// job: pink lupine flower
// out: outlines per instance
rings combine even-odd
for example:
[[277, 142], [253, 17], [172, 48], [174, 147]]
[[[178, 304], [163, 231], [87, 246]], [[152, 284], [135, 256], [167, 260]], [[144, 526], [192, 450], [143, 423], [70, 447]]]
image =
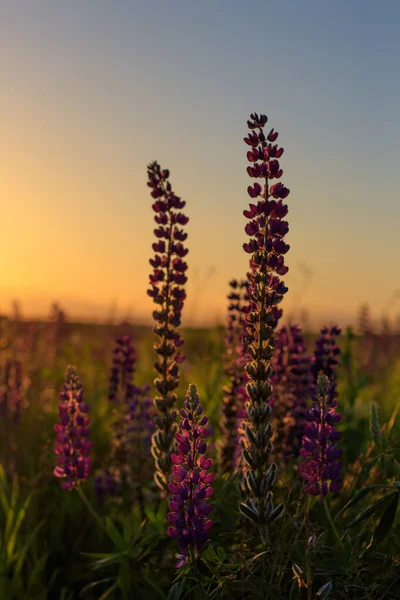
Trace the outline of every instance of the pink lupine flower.
[[64, 490], [72, 490], [89, 477], [92, 469], [91, 459], [89, 455], [92, 445], [88, 438], [90, 434], [89, 424], [90, 420], [87, 415], [89, 407], [83, 400], [83, 390], [82, 385], [77, 375], [75, 366], [68, 366], [60, 397], [59, 413], [60, 423], [55, 425], [56, 441], [55, 453], [58, 458], [58, 464], [54, 471], [54, 475], [62, 479], [60, 486]]

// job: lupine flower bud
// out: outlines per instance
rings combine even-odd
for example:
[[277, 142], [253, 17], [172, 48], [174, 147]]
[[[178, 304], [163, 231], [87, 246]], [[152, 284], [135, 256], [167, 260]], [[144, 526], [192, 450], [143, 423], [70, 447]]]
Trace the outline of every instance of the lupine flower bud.
[[207, 445], [205, 441], [208, 419], [203, 413], [203, 408], [200, 404], [196, 386], [191, 384], [184, 402], [184, 408], [180, 411], [181, 419], [179, 425], [179, 430], [176, 434], [177, 452], [171, 455], [173, 465], [171, 481], [168, 485], [168, 489], [172, 495], [172, 499], [169, 504], [168, 520], [171, 524], [168, 528], [168, 535], [176, 539], [179, 549], [177, 568], [183, 566], [187, 561], [190, 548], [198, 552], [208, 539], [208, 533], [212, 526], [212, 522], [209, 518], [212, 508], [208, 501], [214, 492], [210, 484], [213, 480], [213, 474], [209, 471], [213, 462], [211, 458], [206, 458]]
[[307, 354], [301, 331], [298, 326], [283, 326], [278, 332], [275, 339], [275, 352], [273, 360], [273, 373], [271, 380], [273, 387], [273, 393], [270, 403], [273, 407], [274, 423], [274, 436], [273, 440], [276, 451], [282, 458], [289, 456], [298, 456], [302, 438], [308, 399], [311, 391], [310, 368], [310, 358]]
[[148, 185], [152, 190], [151, 194], [154, 199], [153, 209], [156, 213], [155, 220], [158, 226], [153, 232], [158, 240], [153, 245], [155, 256], [149, 261], [154, 270], [150, 277], [150, 288], [148, 292], [157, 306], [153, 314], [156, 324], [154, 330], [158, 338], [154, 347], [157, 357], [154, 367], [159, 376], [154, 381], [159, 396], [153, 399], [159, 413], [155, 418], [156, 430], [152, 439], [152, 451], [155, 461], [155, 480], [160, 489], [166, 489], [171, 466], [170, 456], [174, 446], [174, 436], [176, 432], [176, 413], [174, 406], [177, 397], [175, 391], [179, 384], [179, 365], [184, 359], [178, 349], [184, 344], [178, 329], [181, 323], [181, 314], [186, 296], [185, 289], [187, 264], [183, 259], [188, 251], [182, 243], [188, 236], [179, 226], [187, 225], [188, 219], [181, 211], [186, 203], [173, 193], [169, 177], [169, 171], [161, 169], [156, 161], [148, 166]]
[[340, 458], [342, 454], [342, 450], [336, 447], [336, 442], [341, 438], [341, 433], [335, 430], [335, 426], [341, 419], [341, 415], [335, 411], [337, 402], [333, 395], [330, 381], [326, 375], [319, 374], [315, 392], [313, 397], [314, 403], [312, 408], [308, 411], [300, 453], [304, 460], [298, 468], [305, 481], [304, 492], [309, 495], [320, 496], [321, 501], [328, 492], [338, 492], [341, 488], [342, 483], [340, 475], [341, 465]]
[[269, 382], [272, 374], [272, 354], [273, 332], [282, 313], [278, 306], [287, 290], [280, 277], [288, 272], [284, 257], [290, 247], [283, 241], [288, 229], [288, 222], [283, 220], [289, 208], [282, 201], [290, 192], [280, 182], [270, 185], [270, 181], [282, 177], [282, 170], [277, 159], [283, 153], [283, 149], [271, 145], [278, 135], [273, 129], [265, 136], [264, 129], [267, 122], [267, 116], [252, 113], [248, 124], [251, 131], [245, 141], [251, 148], [246, 155], [252, 166], [247, 169], [249, 176], [260, 181], [248, 187], [248, 194], [254, 201], [243, 214], [249, 221], [245, 229], [251, 240], [242, 246], [250, 254], [249, 295], [249, 304], [245, 322], [246, 328], [245, 342], [247, 359], [246, 370], [248, 376], [247, 391], [249, 398], [247, 403], [248, 421], [243, 424], [245, 433], [243, 455], [246, 466], [242, 489], [246, 499], [241, 505], [242, 514], [253, 521], [259, 528], [263, 541], [265, 541], [267, 524], [279, 517], [283, 509], [282, 505], [274, 509], [271, 488], [275, 479], [276, 465], [270, 461], [272, 446], [271, 408], [268, 404], [271, 398], [272, 388]]
[[89, 409], [87, 404], [83, 401], [83, 389], [74, 366], [68, 366], [60, 397], [59, 413], [60, 423], [55, 425], [56, 441], [55, 453], [58, 457], [58, 465], [54, 470], [54, 475], [63, 479], [60, 485], [63, 490], [71, 490], [89, 477], [92, 469], [91, 459], [89, 455], [92, 445], [88, 438], [90, 433], [89, 424], [90, 420], [87, 414]]
[[223, 395], [222, 412], [220, 423], [222, 434], [219, 446], [219, 468], [222, 473], [232, 473], [235, 469], [240, 458], [240, 451], [238, 427], [243, 417], [244, 405], [246, 394], [244, 385], [245, 377], [244, 366], [240, 359], [240, 351], [244, 332], [243, 309], [247, 302], [247, 292], [248, 282], [232, 280], [230, 283], [231, 291], [228, 296], [228, 320], [225, 338], [225, 353], [223, 359], [225, 373], [229, 379], [229, 384], [223, 387]]

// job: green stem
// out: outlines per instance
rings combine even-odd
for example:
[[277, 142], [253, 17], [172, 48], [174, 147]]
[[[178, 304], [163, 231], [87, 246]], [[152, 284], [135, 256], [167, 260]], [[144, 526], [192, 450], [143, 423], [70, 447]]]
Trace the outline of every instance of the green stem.
[[310, 539], [309, 519], [310, 497], [307, 497], [306, 508], [305, 520], [306, 538], [306, 559], [307, 581], [307, 599], [312, 600], [312, 573], [310, 555], [310, 548], [308, 543], [309, 537]]
[[76, 487], [78, 494], [86, 506], [93, 517], [101, 528], [102, 530], [105, 527], [100, 517], [96, 512], [87, 497], [80, 484]]
[[335, 537], [340, 546], [343, 547], [343, 542], [341, 539], [333, 520], [328, 504], [327, 500], [325, 497], [323, 504], [324, 502], [324, 506], [327, 517]]

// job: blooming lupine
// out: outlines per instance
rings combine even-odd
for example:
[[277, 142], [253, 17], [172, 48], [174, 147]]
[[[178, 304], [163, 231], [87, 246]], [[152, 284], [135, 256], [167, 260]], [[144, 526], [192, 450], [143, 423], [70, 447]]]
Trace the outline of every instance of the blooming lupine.
[[337, 393], [336, 372], [339, 361], [340, 350], [337, 344], [336, 338], [340, 335], [341, 331], [338, 327], [334, 326], [330, 328], [326, 327], [322, 328], [319, 336], [316, 341], [314, 353], [312, 358], [311, 371], [314, 382], [316, 385], [319, 373], [324, 373], [328, 378], [330, 382], [332, 395], [336, 397]]
[[129, 398], [132, 381], [135, 367], [136, 357], [136, 353], [131, 340], [131, 336], [124, 335], [116, 339], [115, 347], [113, 351], [113, 362], [110, 375], [109, 386], [109, 392], [108, 397], [111, 402], [120, 405], [125, 404]]
[[176, 422], [177, 412], [174, 408], [177, 397], [174, 391], [179, 385], [179, 365], [184, 359], [178, 349], [184, 344], [178, 329], [181, 322], [181, 314], [186, 296], [185, 289], [187, 264], [183, 259], [188, 251], [182, 243], [188, 237], [181, 227], [187, 224], [188, 219], [181, 211], [186, 203], [175, 195], [169, 181], [169, 171], [161, 169], [156, 161], [148, 166], [148, 185], [152, 190], [151, 194], [155, 201], [153, 205], [157, 227], [154, 231], [158, 241], [153, 244], [155, 255], [150, 261], [153, 271], [150, 277], [150, 287], [148, 293], [159, 307], [152, 314], [157, 324], [154, 330], [158, 338], [155, 347], [157, 358], [154, 367], [159, 376], [154, 380], [158, 395], [153, 401], [159, 412], [155, 419], [157, 429], [152, 438], [152, 451], [155, 461], [155, 480], [160, 489], [166, 489], [171, 466], [170, 456], [174, 446], [174, 437], [177, 427]]
[[109, 390], [108, 398], [113, 405], [114, 423], [113, 458], [112, 456], [113, 466], [121, 470], [126, 470], [127, 464], [127, 455], [126, 424], [129, 404], [133, 398], [134, 394], [133, 377], [137, 357], [130, 335], [124, 335], [116, 339], [116, 343], [113, 353], [113, 361], [110, 375]]
[[243, 366], [238, 359], [244, 331], [243, 318], [243, 309], [247, 301], [247, 281], [232, 280], [230, 283], [231, 291], [228, 296], [229, 303], [228, 308], [228, 320], [225, 339], [224, 369], [230, 383], [223, 387], [223, 393], [222, 412], [220, 422], [222, 435], [219, 446], [219, 468], [221, 473], [230, 473], [235, 469], [238, 458], [238, 429], [240, 413], [243, 409], [246, 396], [244, 384], [245, 376]]
[[341, 420], [341, 415], [335, 411], [338, 403], [334, 397], [331, 384], [327, 376], [321, 373], [318, 378], [314, 396], [314, 403], [312, 408], [308, 411], [300, 453], [304, 461], [299, 465], [299, 470], [305, 481], [304, 492], [309, 495], [320, 496], [321, 501], [328, 492], [336, 492], [340, 490], [342, 483], [340, 475], [341, 465], [340, 458], [343, 451], [335, 445], [341, 436], [341, 432], [336, 431], [335, 426]]
[[89, 477], [92, 469], [90, 454], [92, 443], [88, 439], [90, 433], [89, 424], [90, 420], [87, 414], [89, 409], [87, 404], [83, 401], [83, 389], [74, 366], [68, 366], [60, 397], [59, 413], [60, 423], [55, 425], [56, 441], [55, 453], [58, 457], [58, 464], [54, 470], [54, 475], [63, 479], [60, 485], [63, 490], [72, 490]]
[[168, 520], [171, 524], [168, 528], [168, 535], [176, 539], [179, 549], [177, 569], [186, 563], [191, 550], [199, 551], [208, 539], [208, 533], [213, 524], [209, 518], [212, 508], [208, 501], [214, 492], [210, 484], [213, 480], [213, 474], [209, 471], [212, 465], [212, 458], [206, 458], [207, 445], [205, 441], [208, 419], [203, 413], [203, 408], [200, 404], [196, 386], [190, 385], [184, 404], [184, 408], [180, 411], [181, 419], [179, 425], [179, 430], [176, 434], [177, 452], [170, 455], [173, 463], [172, 474], [172, 480], [167, 486], [172, 495], [172, 499], [169, 504]]
[[0, 414], [3, 419], [7, 418], [16, 422], [20, 419], [23, 395], [22, 366], [21, 361], [12, 359], [8, 359], [5, 364], [3, 380], [0, 389]]
[[250, 254], [249, 295], [249, 310], [246, 316], [246, 338], [248, 361], [245, 368], [249, 379], [246, 388], [249, 399], [247, 404], [248, 420], [244, 427], [245, 435], [243, 455], [246, 465], [243, 489], [246, 499], [241, 505], [242, 513], [257, 524], [264, 543], [268, 523], [280, 516], [284, 509], [283, 505], [273, 508], [272, 487], [276, 477], [276, 463], [271, 463], [270, 456], [272, 449], [271, 438], [273, 432], [269, 402], [272, 391], [270, 380], [272, 373], [271, 365], [273, 332], [281, 315], [278, 305], [288, 289], [279, 278], [288, 272], [283, 258], [289, 248], [283, 239], [288, 230], [288, 223], [283, 219], [289, 210], [283, 202], [290, 192], [281, 182], [271, 183], [283, 176], [278, 160], [283, 155], [283, 149], [274, 144], [279, 134], [272, 129], [267, 135], [263, 131], [268, 120], [266, 116], [253, 113], [247, 123], [251, 131], [245, 141], [251, 148], [246, 155], [251, 165], [246, 169], [251, 178], [261, 179], [262, 186], [258, 181], [248, 188], [249, 197], [258, 200], [243, 213], [249, 220], [245, 229], [251, 240], [243, 245], [245, 251]]
[[273, 408], [274, 422], [274, 447], [282, 459], [288, 456], [298, 456], [302, 438], [308, 399], [311, 391], [310, 370], [310, 358], [307, 354], [300, 328], [294, 325], [282, 327], [277, 333], [275, 339], [275, 352], [273, 360], [273, 373], [271, 380], [273, 387], [273, 393], [270, 403]]

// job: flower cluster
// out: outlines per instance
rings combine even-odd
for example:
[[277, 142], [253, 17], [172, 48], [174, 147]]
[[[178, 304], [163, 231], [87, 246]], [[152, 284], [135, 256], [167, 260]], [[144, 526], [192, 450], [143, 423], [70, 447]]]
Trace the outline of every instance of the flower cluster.
[[177, 327], [181, 325], [181, 314], [186, 296], [184, 286], [187, 280], [187, 263], [183, 260], [188, 251], [183, 244], [188, 234], [181, 228], [188, 223], [188, 217], [181, 212], [186, 203], [173, 193], [169, 177], [169, 171], [161, 169], [156, 161], [148, 165], [148, 186], [152, 189], [151, 195], [155, 200], [153, 206], [157, 228], [153, 231], [158, 241], [153, 244], [155, 255], [150, 261], [153, 271], [150, 277], [150, 287], [148, 293], [159, 307], [152, 314], [157, 324], [154, 330], [158, 338], [155, 347], [157, 359], [154, 365], [156, 371], [159, 375], [154, 382], [159, 395], [153, 400], [159, 412], [155, 419], [157, 429], [153, 436], [152, 451], [155, 461], [155, 480], [160, 489], [166, 489], [171, 466], [170, 456], [173, 451], [177, 412], [174, 408], [177, 396], [174, 391], [179, 385], [179, 365], [184, 359], [178, 349], [184, 344]]
[[113, 405], [114, 427], [113, 454], [113, 466], [121, 470], [121, 478], [124, 479], [124, 475], [122, 471], [126, 471], [127, 465], [127, 456], [128, 450], [127, 446], [126, 425], [129, 403], [133, 400], [135, 388], [133, 385], [133, 378], [137, 356], [136, 352], [132, 344], [132, 340], [130, 335], [123, 335], [116, 339], [109, 382], [109, 391], [108, 398]]
[[246, 396], [244, 384], [245, 380], [245, 373], [240, 360], [240, 352], [243, 334], [244, 334], [243, 311], [248, 300], [247, 293], [248, 281], [231, 280], [230, 283], [231, 291], [228, 296], [228, 320], [225, 338], [225, 353], [223, 359], [225, 372], [230, 381], [223, 389], [223, 398], [220, 425], [222, 434], [219, 447], [219, 466], [221, 473], [231, 473], [236, 468], [238, 460], [238, 431], [239, 419], [242, 413]]
[[341, 464], [339, 460], [343, 451], [335, 445], [341, 436], [341, 432], [336, 431], [335, 426], [341, 419], [341, 415], [335, 411], [337, 402], [333, 395], [330, 382], [326, 374], [319, 374], [313, 399], [314, 404], [307, 414], [307, 422], [304, 428], [304, 434], [300, 453], [304, 460], [299, 466], [299, 471], [305, 481], [304, 491], [307, 495], [320, 496], [322, 502], [328, 491], [337, 492], [341, 489], [342, 483], [340, 476]]
[[54, 475], [63, 479], [60, 485], [63, 490], [71, 490], [79, 485], [81, 481], [88, 479], [90, 475], [92, 467], [91, 459], [89, 455], [92, 445], [88, 438], [90, 434], [88, 411], [88, 406], [83, 400], [83, 389], [74, 366], [68, 366], [60, 397], [59, 413], [60, 423], [55, 425], [56, 441], [55, 453], [58, 457], [58, 465], [54, 470]]
[[321, 372], [327, 376], [330, 382], [332, 396], [337, 397], [336, 382], [336, 372], [339, 361], [340, 350], [337, 344], [336, 338], [340, 335], [341, 331], [338, 327], [334, 326], [330, 328], [324, 326], [320, 332], [320, 336], [317, 338], [315, 346], [314, 354], [312, 358], [311, 370], [314, 382], [315, 384], [317, 382], [318, 376]]
[[208, 419], [203, 413], [203, 408], [200, 404], [196, 386], [190, 385], [184, 404], [184, 408], [180, 411], [181, 419], [179, 425], [180, 431], [176, 433], [177, 447], [177, 453], [172, 453], [171, 458], [173, 463], [172, 474], [172, 480], [167, 486], [172, 495], [172, 499], [169, 504], [168, 520], [171, 524], [168, 528], [168, 535], [176, 539], [179, 550], [177, 568], [183, 566], [187, 561], [190, 549], [199, 551], [208, 539], [208, 532], [212, 526], [212, 521], [208, 518], [213, 507], [207, 502], [213, 493], [212, 483], [214, 475], [209, 471], [213, 462], [211, 458], [206, 458], [207, 445], [205, 441]]
[[273, 440], [276, 453], [282, 457], [295, 456], [299, 454], [308, 400], [311, 391], [310, 370], [310, 361], [300, 328], [294, 325], [282, 327], [275, 336], [275, 352], [273, 360], [273, 374], [271, 378], [273, 393], [270, 403], [273, 407], [274, 421], [274, 436]]
[[5, 364], [3, 380], [0, 387], [0, 415], [4, 418], [12, 419], [16, 422], [20, 420], [23, 395], [22, 366], [21, 361], [12, 359], [8, 359]]
[[110, 401], [118, 405], [122, 405], [129, 400], [131, 393], [130, 387], [132, 383], [136, 359], [136, 352], [132, 345], [131, 339], [131, 335], [124, 335], [116, 339], [115, 346], [113, 353], [113, 361], [110, 375], [109, 386], [109, 392], [108, 397]]
[[263, 131], [268, 120], [266, 116], [253, 113], [247, 123], [251, 131], [245, 141], [251, 148], [246, 155], [251, 165], [247, 169], [249, 177], [262, 180], [248, 187], [248, 194], [253, 199], [258, 199], [243, 213], [249, 220], [245, 229], [251, 240], [243, 245], [245, 251], [250, 254], [249, 295], [249, 307], [246, 317], [246, 349], [248, 361], [245, 367], [249, 379], [246, 388], [249, 400], [247, 404], [248, 422], [244, 425], [245, 439], [243, 443], [243, 457], [246, 464], [246, 470], [242, 492], [248, 497], [241, 505], [242, 513], [257, 524], [264, 540], [267, 523], [276, 518], [283, 512], [283, 505], [273, 508], [271, 489], [276, 477], [276, 465], [270, 462], [272, 429], [270, 400], [272, 391], [270, 380], [272, 373], [272, 353], [273, 333], [281, 314], [278, 306], [287, 290], [280, 277], [287, 273], [284, 256], [290, 247], [283, 241], [288, 229], [288, 222], [283, 220], [289, 210], [283, 202], [290, 192], [281, 182], [271, 183], [281, 177], [283, 173], [278, 160], [283, 155], [283, 149], [274, 144], [279, 134], [272, 129], [267, 135]]

